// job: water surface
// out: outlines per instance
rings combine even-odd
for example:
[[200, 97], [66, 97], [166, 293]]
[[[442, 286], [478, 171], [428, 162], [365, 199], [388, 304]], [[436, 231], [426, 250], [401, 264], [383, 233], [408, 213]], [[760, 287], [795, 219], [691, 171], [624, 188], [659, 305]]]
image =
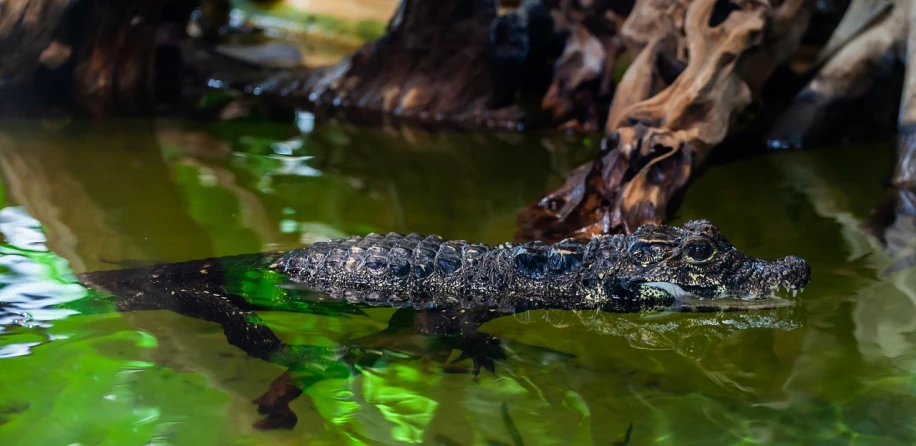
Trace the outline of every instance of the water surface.
[[[0, 209], [0, 367], [0, 444], [142, 445], [147, 444], [624, 444], [630, 427], [630, 444], [915, 444], [916, 409], [916, 278], [908, 268], [883, 275], [892, 258], [859, 227], [882, 194], [882, 181], [893, 165], [893, 146], [884, 144], [775, 153], [709, 168], [692, 185], [674, 223], [693, 218], [710, 218], [738, 248], [760, 257], [802, 256], [812, 264], [813, 280], [802, 297], [803, 311], [748, 320], [739, 315], [607, 315], [553, 311], [530, 312], [489, 322], [481, 328], [504, 342], [507, 358], [473, 378], [470, 359], [443, 366], [429, 339], [406, 332], [375, 338], [377, 349], [393, 352], [356, 373], [334, 360], [301, 365], [311, 378], [309, 388], [289, 406], [299, 419], [292, 430], [260, 430], [253, 427], [262, 417], [251, 402], [287, 369], [249, 356], [227, 343], [219, 325], [164, 311], [117, 313], [74, 282], [74, 274], [147, 261], [178, 261], [291, 248], [325, 238], [386, 231], [434, 233], [444, 237], [494, 243], [513, 240], [517, 210], [559, 184], [569, 170], [593, 155], [594, 142], [556, 134], [454, 135], [316, 124], [303, 114], [296, 124], [192, 123], [165, 120], [108, 122], [0, 121], [0, 177], [4, 200]], [[314, 348], [341, 346], [384, 329], [395, 311], [382, 308], [356, 315], [276, 310], [259, 314], [283, 342]]]

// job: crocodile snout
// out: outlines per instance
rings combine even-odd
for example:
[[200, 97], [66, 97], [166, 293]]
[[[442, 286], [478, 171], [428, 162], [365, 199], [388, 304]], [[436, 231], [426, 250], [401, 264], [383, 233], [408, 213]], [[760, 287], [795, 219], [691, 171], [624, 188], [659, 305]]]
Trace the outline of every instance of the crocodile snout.
[[810, 265], [802, 258], [795, 256], [788, 256], [780, 261], [780, 280], [783, 287], [791, 289], [801, 289], [810, 282], [811, 276], [811, 272]]

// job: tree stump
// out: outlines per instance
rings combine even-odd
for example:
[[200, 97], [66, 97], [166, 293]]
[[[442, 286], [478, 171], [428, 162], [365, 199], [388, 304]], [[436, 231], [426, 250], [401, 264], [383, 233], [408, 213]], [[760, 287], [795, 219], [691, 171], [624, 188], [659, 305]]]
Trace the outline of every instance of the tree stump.
[[[0, 55], [0, 94], [7, 95], [13, 91], [28, 92], [34, 101], [42, 106], [58, 106], [82, 111], [94, 116], [134, 114], [149, 114], [165, 99], [175, 97], [175, 92], [168, 89], [180, 88], [180, 82], [162, 82], [163, 73], [180, 75], [181, 59], [169, 47], [167, 40], [181, 34], [196, 3], [175, 0], [86, 0], [77, 2], [66, 0], [0, 0]], [[170, 27], [174, 35], [169, 37]]]

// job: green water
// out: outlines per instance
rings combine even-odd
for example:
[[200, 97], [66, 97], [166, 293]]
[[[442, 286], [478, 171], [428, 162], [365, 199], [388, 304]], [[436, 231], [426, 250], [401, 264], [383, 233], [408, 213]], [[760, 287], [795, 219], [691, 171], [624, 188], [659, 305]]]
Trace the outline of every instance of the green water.
[[[397, 355], [362, 367], [357, 376], [333, 360], [300, 365], [311, 372], [311, 386], [289, 406], [299, 419], [292, 430], [259, 430], [251, 427], [262, 418], [252, 404], [286, 368], [251, 357], [228, 344], [219, 325], [164, 311], [120, 313], [83, 305], [92, 298], [73, 281], [73, 273], [118, 267], [111, 262], [185, 260], [296, 247], [317, 239], [377, 231], [420, 232], [495, 244], [513, 239], [516, 210], [560, 183], [568, 171], [593, 154], [589, 141], [552, 134], [506, 135], [445, 135], [303, 124], [199, 124], [168, 121], [111, 123], [0, 121], [0, 177], [2, 185], [0, 287], [0, 445], [437, 444], [622, 444], [631, 425], [630, 444], [859, 444], [916, 444], [916, 277], [908, 269], [881, 276], [892, 258], [858, 227], [878, 199], [894, 158], [891, 144], [777, 153], [710, 168], [693, 184], [676, 219], [709, 218], [739, 248], [759, 257], [801, 256], [811, 262], [814, 278], [803, 295], [804, 313], [751, 326], [738, 316], [693, 316], [587, 315], [568, 312], [533, 312], [489, 322], [481, 328], [505, 342], [507, 358], [473, 379], [470, 360], [444, 366], [419, 355]], [[357, 317], [273, 311], [260, 314], [271, 330], [287, 343], [322, 348], [340, 345], [385, 329], [393, 310], [381, 308]], [[384, 351], [422, 351], [429, 343], [420, 336], [402, 333], [376, 345]]]

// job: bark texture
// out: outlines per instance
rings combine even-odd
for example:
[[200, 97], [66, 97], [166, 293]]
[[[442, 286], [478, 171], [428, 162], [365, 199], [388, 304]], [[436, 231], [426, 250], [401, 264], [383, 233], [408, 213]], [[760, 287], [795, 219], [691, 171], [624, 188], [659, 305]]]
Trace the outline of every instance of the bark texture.
[[621, 33], [629, 51], [637, 55], [620, 82], [606, 124], [602, 150], [593, 162], [579, 167], [562, 187], [522, 211], [518, 218], [520, 240], [553, 240], [570, 236], [583, 238], [606, 233], [630, 233], [642, 224], [661, 222], [694, 173], [712, 149], [726, 137], [737, 116], [748, 104], [779, 64], [784, 63], [796, 48], [808, 24], [815, 2], [808, 0], [786, 0], [774, 6], [765, 1], [665, 0], [661, 1], [639, 0], [623, 25]]
[[[905, 249], [902, 234], [912, 234], [913, 219], [916, 214], [916, 63], [916, 6], [911, 0], [853, 0], [838, 25], [810, 68], [812, 79], [795, 97], [793, 102], [775, 123], [768, 136], [768, 144], [775, 148], [793, 148], [834, 141], [851, 135], [849, 128], [869, 126], [868, 116], [878, 112], [869, 106], [878, 98], [885, 98], [879, 104], [885, 109], [890, 102], [885, 99], [897, 94], [897, 161], [886, 191], [865, 224], [867, 230], [881, 241], [892, 254]], [[902, 66], [902, 82], [895, 81]], [[913, 265], [895, 265], [895, 270]]]
[[855, 0], [849, 7], [843, 19], [826, 45], [817, 56], [816, 63], [810, 67], [814, 78], [796, 95], [793, 103], [776, 122], [767, 138], [769, 146], [776, 148], [787, 148], [798, 147], [842, 136], [844, 132], [837, 130], [848, 126], [837, 126], [839, 120], [850, 124], [861, 117], [861, 109], [855, 110], [870, 99], [868, 93], [875, 92], [876, 87], [887, 85], [896, 65], [905, 58], [908, 0]]
[[[550, 19], [543, 7], [528, 8], [526, 13], [498, 16], [496, 0], [461, 0], [446, 2], [431, 0], [403, 0], [389, 22], [385, 36], [367, 45], [335, 66], [303, 72], [291, 72], [254, 87], [255, 91], [287, 98], [296, 103], [304, 98], [315, 107], [331, 106], [337, 111], [393, 117], [407, 121], [444, 124], [455, 123], [481, 127], [515, 128], [522, 123], [523, 112], [515, 103], [515, 96], [526, 87], [524, 71], [531, 52], [539, 50], [539, 41], [549, 36]], [[544, 67], [528, 67], [535, 76]], [[547, 33], [534, 32], [535, 27]]]
[[[62, 0], [7, 0], [0, 2], [0, 85], [0, 95], [12, 95], [11, 91], [27, 92], [30, 100], [40, 108], [60, 106], [97, 116], [152, 113], [158, 105], [176, 95], [181, 86], [174, 78], [180, 76], [181, 61], [167, 40], [183, 33], [182, 28], [198, 2], [173, 0], [87, 0], [78, 2]], [[164, 79], [174, 76], [170, 82]]]

